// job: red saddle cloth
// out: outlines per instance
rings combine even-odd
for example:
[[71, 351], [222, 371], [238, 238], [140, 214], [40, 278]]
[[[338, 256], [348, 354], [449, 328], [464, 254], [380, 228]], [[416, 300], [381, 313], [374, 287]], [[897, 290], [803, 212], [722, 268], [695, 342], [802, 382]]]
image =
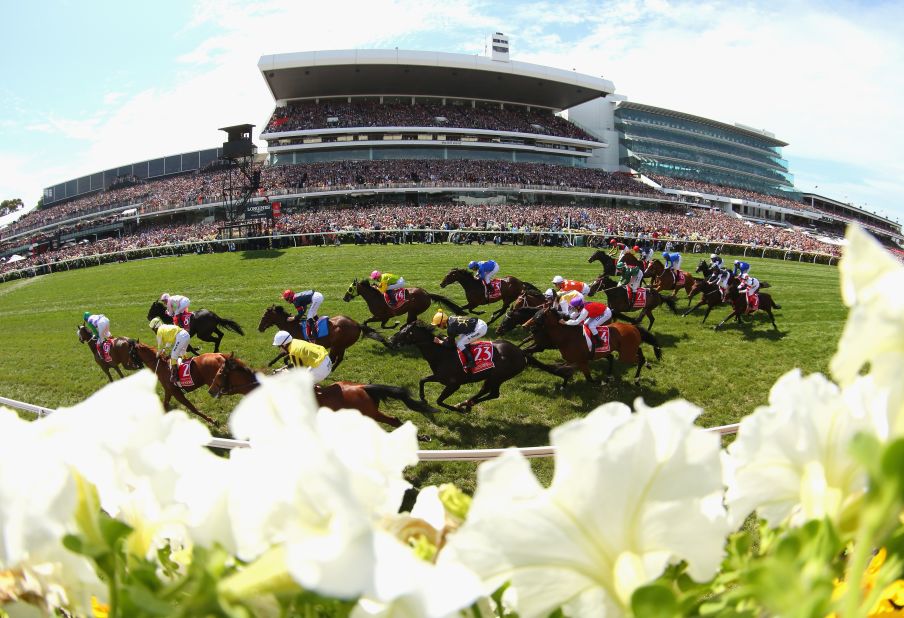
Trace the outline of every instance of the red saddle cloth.
[[755, 293], [752, 295], [747, 295], [747, 313], [753, 313], [758, 310], [759, 304], [759, 293]]
[[642, 308], [646, 306], [647, 288], [638, 288], [635, 294], [633, 302], [633, 308]]
[[495, 301], [500, 299], [502, 295], [501, 288], [502, 280], [498, 279], [492, 279], [489, 284], [489, 294], [488, 299], [491, 301]]
[[[602, 342], [602, 345], [595, 350], [594, 355], [597, 356], [610, 352], [609, 330], [609, 326], [598, 326], [596, 330], [599, 338]], [[583, 327], [584, 336], [589, 350], [593, 350], [593, 344], [591, 336], [591, 331], [585, 323]]]
[[[408, 298], [408, 292], [407, 288], [402, 288], [400, 289], [387, 291], [384, 296], [386, 301], [388, 305], [398, 308], [402, 306], [406, 302]], [[394, 293], [395, 305], [390, 305], [391, 295]]]
[[[469, 344], [470, 349], [475, 362], [475, 367], [469, 372], [478, 373], [493, 368], [494, 347], [491, 341], [477, 341], [479, 342]], [[457, 350], [460, 362], [464, 369], [467, 361], [462, 351]]]
[[686, 280], [686, 273], [683, 271], [679, 270], [675, 281], [675, 286], [678, 287], [683, 286]]
[[180, 385], [182, 388], [193, 387], [194, 383], [191, 376], [191, 367], [193, 360], [190, 359], [181, 363], [178, 367], [178, 374]]
[[102, 342], [98, 342], [96, 345], [96, 349], [99, 355], [104, 361], [108, 363], [112, 363], [113, 361], [110, 350], [112, 343], [111, 341], [106, 341]]
[[190, 324], [194, 314], [193, 312], [186, 312], [182, 314], [178, 314], [173, 317], [173, 323], [178, 326], [186, 330], [190, 329]]

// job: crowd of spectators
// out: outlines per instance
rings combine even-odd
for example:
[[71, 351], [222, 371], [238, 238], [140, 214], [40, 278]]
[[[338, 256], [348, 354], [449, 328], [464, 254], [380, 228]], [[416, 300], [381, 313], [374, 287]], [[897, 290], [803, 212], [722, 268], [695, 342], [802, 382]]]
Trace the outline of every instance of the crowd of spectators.
[[376, 127], [444, 127], [467, 128], [552, 135], [587, 140], [596, 140], [577, 126], [547, 109], [485, 103], [478, 102], [473, 108], [470, 103], [443, 105], [439, 102], [419, 101], [413, 104], [409, 102], [381, 102], [374, 100], [352, 100], [335, 99], [329, 100], [299, 102], [276, 108], [263, 133], [333, 128]]
[[739, 199], [782, 207], [795, 210], [813, 210], [810, 205], [802, 202], [781, 197], [728, 186], [714, 184], [698, 180], [671, 177], [659, 175], [649, 174], [649, 177], [664, 188], [690, 191]]

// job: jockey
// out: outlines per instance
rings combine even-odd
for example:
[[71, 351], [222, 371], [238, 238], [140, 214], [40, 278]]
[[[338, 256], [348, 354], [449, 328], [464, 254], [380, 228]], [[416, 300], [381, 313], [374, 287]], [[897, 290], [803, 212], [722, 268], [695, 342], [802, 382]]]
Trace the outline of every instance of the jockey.
[[588, 295], [590, 291], [590, 286], [583, 282], [575, 280], [568, 280], [557, 274], [552, 280], [552, 283], [558, 292], [579, 291], [583, 295]]
[[633, 251], [639, 251], [639, 248], [636, 244], [632, 247], [628, 247], [627, 245], [619, 244], [620, 251], [616, 259], [616, 263], [617, 262], [623, 261], [624, 256], [631, 253]]
[[92, 314], [88, 311], [83, 312], [83, 320], [85, 325], [97, 340], [96, 347], [97, 352], [105, 357], [109, 356], [109, 341], [112, 337], [110, 330], [110, 323], [108, 318], [102, 314]]
[[760, 282], [756, 278], [745, 273], [741, 277], [741, 282], [738, 287], [738, 291], [746, 291], [746, 296], [748, 307], [749, 307], [754, 296], [760, 286]]
[[616, 265], [616, 273], [621, 275], [621, 279], [617, 285], [619, 287], [625, 286], [628, 294], [628, 302], [632, 303], [637, 290], [640, 286], [643, 278], [643, 270], [639, 267], [635, 265], [626, 265], [623, 261], [619, 261]]
[[158, 350], [163, 351], [171, 347], [170, 359], [171, 381], [173, 385], [179, 386], [178, 369], [179, 364], [188, 347], [190, 340], [189, 332], [178, 326], [167, 324], [163, 324], [160, 318], [155, 318], [150, 321], [149, 326], [156, 336]]
[[556, 293], [551, 287], [544, 292], [544, 297], [548, 303], [549, 302], [554, 301], [556, 296]]
[[159, 300], [165, 303], [166, 311], [167, 315], [173, 317], [174, 323], [178, 324], [178, 317], [187, 311], [191, 300], [181, 295], [171, 295], [167, 293], [163, 293]]
[[484, 321], [474, 317], [456, 316], [449, 316], [441, 309], [434, 315], [431, 323], [435, 326], [446, 328], [448, 337], [443, 341], [443, 345], [451, 347], [454, 341], [455, 347], [464, 355], [466, 362], [466, 368], [473, 369], [476, 364], [468, 344], [486, 334], [489, 327]]
[[370, 278], [377, 282], [377, 286], [380, 292], [387, 296], [389, 306], [395, 307], [395, 294], [387, 294], [391, 290], [396, 290], [404, 287], [405, 283], [404, 278], [388, 273], [381, 273], [375, 270], [371, 273]]
[[733, 274], [736, 276], [747, 274], [750, 268], [750, 264], [739, 260], [735, 260]]
[[563, 315], [567, 316], [571, 314], [571, 308], [570, 303], [576, 299], [579, 299], [583, 301], [584, 297], [580, 291], [574, 290], [560, 294], [558, 298], [559, 312]]
[[293, 304], [297, 312], [296, 320], [300, 320], [303, 313], [305, 315], [309, 329], [313, 332], [315, 323], [317, 318], [317, 312], [324, 299], [322, 293], [312, 290], [308, 290], [298, 293], [294, 293], [290, 288], [281, 293], [284, 300]]
[[680, 268], [681, 262], [681, 255], [675, 252], [671, 253], [667, 252], [663, 252], [662, 257], [666, 260], [665, 267], [671, 269], [676, 279]]
[[278, 331], [274, 337], [272, 345], [280, 347], [288, 356], [295, 367], [305, 367], [310, 373], [316, 384], [324, 380], [330, 373], [332, 369], [332, 363], [327, 349], [317, 344], [299, 339], [293, 339], [287, 331]]
[[726, 268], [721, 267], [721, 263], [714, 264], [710, 275], [706, 282], [718, 285], [722, 292], [722, 301], [725, 301], [728, 291], [728, 281], [732, 273]]
[[711, 266], [712, 268], [721, 270], [723, 267], [723, 260], [718, 254], [714, 253], [710, 255]]
[[593, 302], [585, 303], [583, 298], [570, 300], [569, 306], [578, 314], [570, 320], [560, 320], [560, 324], [570, 326], [586, 324], [591, 334], [591, 340], [594, 346], [594, 352], [597, 347], [601, 347], [602, 343], [596, 331], [596, 327], [610, 322], [612, 318], [612, 312], [606, 304], [597, 302]]
[[647, 245], [639, 250], [640, 258], [642, 262], [647, 263], [651, 261], [653, 253], [653, 248], [651, 245]]
[[492, 279], [499, 271], [499, 266], [494, 260], [480, 261], [472, 261], [468, 265], [468, 269], [476, 271], [475, 277], [483, 283], [486, 298], [489, 299], [490, 289], [489, 283]]

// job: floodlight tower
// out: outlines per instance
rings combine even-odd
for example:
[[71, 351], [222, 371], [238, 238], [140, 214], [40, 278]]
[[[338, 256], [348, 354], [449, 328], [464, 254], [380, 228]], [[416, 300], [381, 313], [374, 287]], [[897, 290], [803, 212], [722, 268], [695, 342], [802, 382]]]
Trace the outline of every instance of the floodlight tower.
[[243, 124], [218, 129], [227, 133], [227, 141], [223, 143], [222, 158], [226, 164], [227, 170], [223, 178], [222, 197], [228, 223], [233, 224], [240, 215], [244, 214], [245, 208], [250, 198], [260, 188], [260, 171], [254, 169], [253, 164], [254, 157], [257, 152], [257, 148], [252, 141], [251, 135], [254, 125], [248, 124]]

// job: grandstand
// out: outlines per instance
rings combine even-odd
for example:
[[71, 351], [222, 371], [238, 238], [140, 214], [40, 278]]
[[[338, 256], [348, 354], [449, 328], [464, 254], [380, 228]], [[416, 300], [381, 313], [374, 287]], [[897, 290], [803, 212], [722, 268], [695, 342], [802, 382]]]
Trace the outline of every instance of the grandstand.
[[[347, 50], [262, 56], [257, 66], [276, 103], [261, 134], [268, 151], [254, 162], [261, 171], [260, 189], [245, 217], [263, 216], [265, 234], [349, 230], [348, 221], [358, 221], [362, 229], [386, 229], [400, 222], [422, 229], [441, 224], [453, 229], [562, 230], [562, 217], [601, 230], [684, 235], [791, 250], [838, 254], [834, 241], [848, 220], [858, 220], [889, 245], [903, 243], [899, 226], [888, 220], [827, 198], [797, 193], [781, 149], [788, 145], [767, 132], [627, 101], [607, 79], [516, 61], [494, 50], [494, 57], [394, 50]], [[140, 248], [155, 242], [183, 242], [215, 239], [225, 217], [221, 149], [211, 148], [125, 165], [56, 184], [45, 189], [43, 208], [0, 230], [0, 258], [20, 255], [19, 267], [103, 251]], [[456, 211], [469, 203], [475, 216], [446, 221], [431, 210], [439, 205]], [[328, 222], [314, 225], [307, 214], [315, 210], [331, 212]], [[692, 231], [669, 217], [694, 216]], [[353, 211], [393, 214], [355, 218]], [[646, 213], [647, 226], [625, 213]]]

